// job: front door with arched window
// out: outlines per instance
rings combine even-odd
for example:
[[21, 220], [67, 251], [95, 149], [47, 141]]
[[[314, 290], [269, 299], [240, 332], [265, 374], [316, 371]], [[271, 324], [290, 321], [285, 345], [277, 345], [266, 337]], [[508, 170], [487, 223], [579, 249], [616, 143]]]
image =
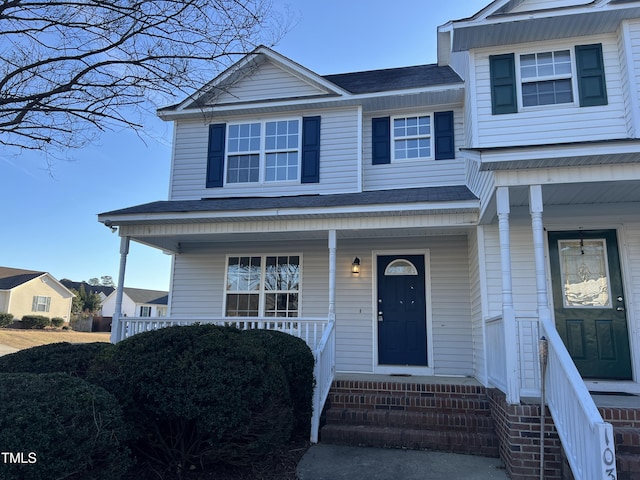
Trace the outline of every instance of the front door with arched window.
[[377, 316], [378, 338], [378, 364], [385, 365], [427, 366], [427, 345], [425, 283], [425, 255], [382, 255], [377, 257]]

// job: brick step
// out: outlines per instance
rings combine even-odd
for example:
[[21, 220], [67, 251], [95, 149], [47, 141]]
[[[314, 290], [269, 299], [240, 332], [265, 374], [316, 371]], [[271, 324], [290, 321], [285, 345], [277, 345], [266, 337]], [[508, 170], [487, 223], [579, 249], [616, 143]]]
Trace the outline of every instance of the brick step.
[[640, 479], [640, 456], [636, 454], [620, 453], [616, 452], [617, 480], [636, 480]]
[[640, 429], [628, 427], [614, 427], [615, 446], [616, 452], [620, 452], [622, 454], [630, 454], [637, 455], [640, 459]]
[[343, 394], [380, 393], [387, 393], [398, 394], [402, 393], [411, 394], [431, 394], [435, 396], [448, 397], [481, 398], [486, 398], [486, 389], [480, 386], [466, 385], [458, 385], [400, 382], [362, 381], [337, 380], [332, 383], [331, 391], [337, 393]]
[[420, 450], [433, 450], [478, 455], [497, 458], [499, 454], [498, 438], [495, 434], [485, 433], [475, 433], [410, 429], [356, 425], [345, 425], [327, 424], [322, 428], [320, 436], [323, 443], [354, 446], [362, 446], [384, 448], [404, 448]]
[[434, 411], [427, 411], [421, 412], [415, 411], [393, 410], [337, 409], [332, 408], [326, 411], [326, 420], [327, 424], [351, 425], [366, 425], [386, 427], [406, 428], [420, 430], [446, 430], [450, 431], [494, 433], [493, 419], [487, 415], [447, 414]]
[[329, 405], [333, 408], [358, 409], [415, 410], [433, 409], [443, 413], [471, 413], [481, 415], [489, 415], [490, 409], [489, 402], [486, 397], [476, 397], [466, 398], [462, 396], [458, 397], [448, 397], [425, 394], [401, 392], [349, 393], [339, 393], [332, 390], [329, 395]]

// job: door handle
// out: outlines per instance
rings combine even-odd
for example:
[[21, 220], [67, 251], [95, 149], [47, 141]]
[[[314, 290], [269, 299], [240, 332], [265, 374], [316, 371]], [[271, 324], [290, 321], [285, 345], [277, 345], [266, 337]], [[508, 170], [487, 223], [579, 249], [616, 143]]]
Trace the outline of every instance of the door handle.
[[621, 312], [625, 310], [624, 307], [619, 306], [615, 309], [620, 312]]

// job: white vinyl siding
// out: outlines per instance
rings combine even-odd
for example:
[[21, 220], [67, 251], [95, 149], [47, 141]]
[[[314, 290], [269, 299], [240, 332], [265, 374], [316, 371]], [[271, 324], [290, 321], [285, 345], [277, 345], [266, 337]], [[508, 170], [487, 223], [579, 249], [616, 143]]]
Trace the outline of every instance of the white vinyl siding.
[[[378, 251], [429, 250], [431, 259], [431, 278], [434, 360], [435, 373], [445, 375], [473, 375], [473, 355], [471, 325], [471, 307], [467, 236], [435, 236], [431, 237], [338, 240], [336, 282], [337, 371], [373, 373], [374, 337], [372, 252]], [[328, 317], [328, 249], [326, 241], [273, 242], [245, 242], [241, 244], [218, 244], [214, 246], [184, 247], [180, 255], [176, 255], [172, 285], [172, 315], [187, 316], [222, 316], [224, 312], [225, 274], [227, 255], [261, 252], [271, 255], [288, 254], [292, 251], [300, 254], [303, 287], [300, 296], [300, 317]], [[361, 273], [357, 276], [351, 275], [351, 263], [357, 255], [361, 260]]]
[[[627, 107], [629, 122], [629, 131], [630, 137], [637, 136], [636, 132], [640, 132], [640, 114], [638, 111], [640, 103], [640, 20], [634, 20], [628, 22], [628, 31], [629, 37], [625, 47], [628, 47], [629, 51], [621, 46], [621, 54], [627, 57], [621, 60], [627, 68], [626, 72], [629, 78], [625, 78], [625, 99], [627, 103]], [[625, 41], [624, 36], [620, 41]]]
[[269, 62], [265, 62], [257, 69], [237, 82], [226, 87], [226, 92], [220, 94], [216, 99], [216, 104], [234, 104], [232, 103], [266, 100], [270, 101], [277, 99], [293, 98], [318, 95], [326, 92], [304, 81]]
[[[320, 183], [310, 184], [301, 184], [296, 182], [253, 184], [228, 184], [221, 188], [205, 188], [205, 183], [207, 168], [208, 128], [209, 123], [195, 120], [180, 120], [175, 123], [174, 155], [169, 200], [185, 200], [222, 197], [261, 196], [275, 196], [326, 193], [342, 193], [358, 191], [358, 109], [352, 108], [328, 111], [317, 111], [298, 112], [303, 116], [321, 115], [320, 176]], [[260, 118], [250, 117], [222, 119], [211, 119], [210, 123], [235, 123], [278, 120], [283, 116], [265, 116]]]
[[[580, 37], [560, 42], [556, 41], [542, 42], [508, 47], [503, 50], [487, 49], [478, 52], [475, 57], [476, 93], [478, 137], [476, 146], [498, 146], [546, 144], [626, 138], [627, 134], [624, 99], [622, 88], [620, 60], [616, 38], [614, 34], [601, 37]], [[563, 50], [569, 48], [573, 54], [575, 45], [584, 45], [602, 42], [606, 79], [608, 104], [603, 106], [580, 107], [577, 101], [571, 104], [546, 105], [538, 107], [527, 107], [514, 114], [492, 115], [490, 81], [489, 56], [498, 54], [513, 53], [518, 56], [522, 53]], [[577, 90], [573, 97], [578, 98]]]
[[[369, 114], [363, 117], [363, 150], [364, 190], [375, 190], [464, 184], [465, 178], [465, 161], [458, 151], [464, 144], [463, 111], [457, 108], [454, 112], [454, 129], [456, 158], [448, 160], [436, 160], [432, 157], [428, 159], [421, 158], [413, 160], [404, 160], [382, 165], [372, 165], [372, 118], [390, 115], [392, 119], [401, 116], [414, 116], [424, 114], [424, 109], [405, 112], [393, 112], [392, 116], [388, 112]], [[437, 108], [437, 111], [451, 110], [451, 108]]]
[[470, 233], [468, 240], [468, 249], [470, 285], [470, 300], [471, 310], [473, 356], [474, 376], [482, 382], [487, 376], [485, 357], [484, 325], [481, 271], [481, 264], [479, 256], [484, 254], [479, 248], [479, 239], [478, 232], [475, 230]]

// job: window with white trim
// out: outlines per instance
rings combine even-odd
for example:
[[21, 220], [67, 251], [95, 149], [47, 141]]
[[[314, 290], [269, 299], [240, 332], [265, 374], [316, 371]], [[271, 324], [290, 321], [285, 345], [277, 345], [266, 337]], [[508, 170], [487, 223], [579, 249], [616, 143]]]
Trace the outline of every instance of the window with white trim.
[[152, 307], [150, 306], [141, 306], [140, 309], [140, 317], [151, 317], [151, 313]]
[[51, 297], [43, 296], [34, 296], [32, 302], [32, 312], [49, 312], [50, 310]]
[[261, 183], [291, 181], [299, 181], [300, 163], [301, 123], [300, 119], [285, 119], [281, 120], [228, 125], [227, 139], [227, 166], [226, 179], [227, 183]]
[[523, 107], [569, 103], [573, 103], [572, 62], [570, 49], [519, 55], [519, 64], [521, 84], [521, 95]]
[[299, 298], [301, 275], [299, 255], [264, 255], [262, 256], [229, 256], [227, 260], [226, 282], [225, 315], [231, 317], [299, 317]]
[[432, 138], [431, 115], [418, 115], [420, 116], [393, 117], [393, 148], [393, 160], [406, 160], [424, 158], [430, 158], [432, 149], [431, 144]]

